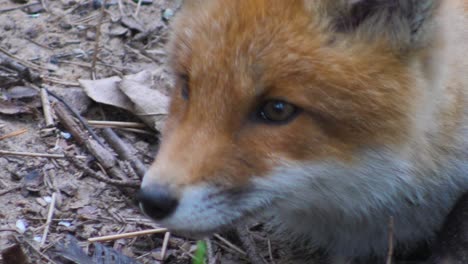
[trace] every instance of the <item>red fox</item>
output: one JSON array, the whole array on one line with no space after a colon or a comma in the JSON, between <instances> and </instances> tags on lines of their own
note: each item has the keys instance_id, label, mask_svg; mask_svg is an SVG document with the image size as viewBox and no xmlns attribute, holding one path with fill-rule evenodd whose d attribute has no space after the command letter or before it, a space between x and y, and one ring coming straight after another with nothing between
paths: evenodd
<instances>
[{"instance_id":1,"label":"red fox","mask_svg":"<svg viewBox=\"0 0 468 264\"><path fill-rule=\"evenodd\" d=\"M312 251L318 249L347 260L376 256L385 257L388 249L388 225L390 217L394 219L393 237L396 249L410 250L420 242L433 239L454 203L468 188L468 56L467 0L186 0L175 21L169 46L170 62L175 78L169 114L157 158L144 177L139 195L140 205L145 213L175 232L196 236L207 235L253 218L265 219L280 238L299 243Z\"/></svg>"}]
</instances>

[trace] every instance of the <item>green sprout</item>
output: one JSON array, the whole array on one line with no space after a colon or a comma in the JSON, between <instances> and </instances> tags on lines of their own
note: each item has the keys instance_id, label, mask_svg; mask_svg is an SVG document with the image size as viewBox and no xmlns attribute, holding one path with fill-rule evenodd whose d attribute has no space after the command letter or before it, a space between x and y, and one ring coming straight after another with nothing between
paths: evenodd
<instances>
[{"instance_id":1,"label":"green sprout","mask_svg":"<svg viewBox=\"0 0 468 264\"><path fill-rule=\"evenodd\" d=\"M205 263L207 247L205 242L201 240L197 241L197 248L195 252L195 256L193 260L193 264L203 264Z\"/></svg>"}]
</instances>

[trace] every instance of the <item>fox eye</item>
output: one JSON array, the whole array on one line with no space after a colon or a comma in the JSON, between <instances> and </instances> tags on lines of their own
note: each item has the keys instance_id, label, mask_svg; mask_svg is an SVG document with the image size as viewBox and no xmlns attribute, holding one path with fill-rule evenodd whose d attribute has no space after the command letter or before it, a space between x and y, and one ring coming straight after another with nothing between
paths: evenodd
<instances>
[{"instance_id":1,"label":"fox eye","mask_svg":"<svg viewBox=\"0 0 468 264\"><path fill-rule=\"evenodd\" d=\"M287 102L280 100L269 100L264 103L260 108L257 113L258 116L262 121L270 123L285 123L293 119L297 114L300 110L296 106Z\"/></svg>"},{"instance_id":2,"label":"fox eye","mask_svg":"<svg viewBox=\"0 0 468 264\"><path fill-rule=\"evenodd\" d=\"M189 82L189 78L188 75L184 74L182 74L180 75L181 85L181 95L184 100L188 100L190 96Z\"/></svg>"}]
</instances>

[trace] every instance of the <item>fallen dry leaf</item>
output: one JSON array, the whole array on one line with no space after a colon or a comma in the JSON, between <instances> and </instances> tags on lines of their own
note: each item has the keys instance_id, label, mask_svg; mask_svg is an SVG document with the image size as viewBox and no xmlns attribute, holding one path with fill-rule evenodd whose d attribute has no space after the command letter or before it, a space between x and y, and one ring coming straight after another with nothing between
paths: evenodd
<instances>
[{"instance_id":1,"label":"fallen dry leaf","mask_svg":"<svg viewBox=\"0 0 468 264\"><path fill-rule=\"evenodd\" d=\"M113 76L108 78L96 80L86 80L80 79L79 82L81 86L90 98L97 102L114 106L125 109L129 111L133 111L133 105L131 101L117 88L117 83L121 81L121 78L117 76Z\"/></svg>"},{"instance_id":2,"label":"fallen dry leaf","mask_svg":"<svg viewBox=\"0 0 468 264\"><path fill-rule=\"evenodd\" d=\"M32 109L25 104L21 102L16 101L12 101L0 100L0 113L3 114L9 115L24 114L30 114L32 113Z\"/></svg>"},{"instance_id":3,"label":"fallen dry leaf","mask_svg":"<svg viewBox=\"0 0 468 264\"><path fill-rule=\"evenodd\" d=\"M168 112L169 97L157 90L150 88L149 84L151 83L151 74L147 71L142 71L142 72L132 75L125 76L123 80L119 84L120 91L123 91L134 104L134 114L136 115L147 124L160 132Z\"/></svg>"},{"instance_id":4,"label":"fallen dry leaf","mask_svg":"<svg viewBox=\"0 0 468 264\"><path fill-rule=\"evenodd\" d=\"M79 80L80 84L83 88L88 96L97 102L106 104L125 109L133 113L149 126L159 131L162 127L166 116L169 102L169 97L162 92L151 87L152 79L152 74L148 71L143 71L136 74L124 76L123 80L116 76L104 79L96 80Z\"/></svg>"}]
</instances>

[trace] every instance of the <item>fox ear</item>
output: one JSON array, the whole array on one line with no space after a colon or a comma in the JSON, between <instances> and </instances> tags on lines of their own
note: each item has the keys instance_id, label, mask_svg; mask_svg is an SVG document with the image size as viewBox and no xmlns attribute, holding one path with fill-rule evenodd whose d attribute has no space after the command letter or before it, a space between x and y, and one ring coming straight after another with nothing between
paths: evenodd
<instances>
[{"instance_id":1,"label":"fox ear","mask_svg":"<svg viewBox=\"0 0 468 264\"><path fill-rule=\"evenodd\" d=\"M332 24L336 31L346 33L355 32L360 37L375 39L384 39L399 49L409 49L427 44L430 40L434 21L433 17L439 6L441 0L341 0L333 1L325 0L328 11L327 13L332 15Z\"/></svg>"}]
</instances>

